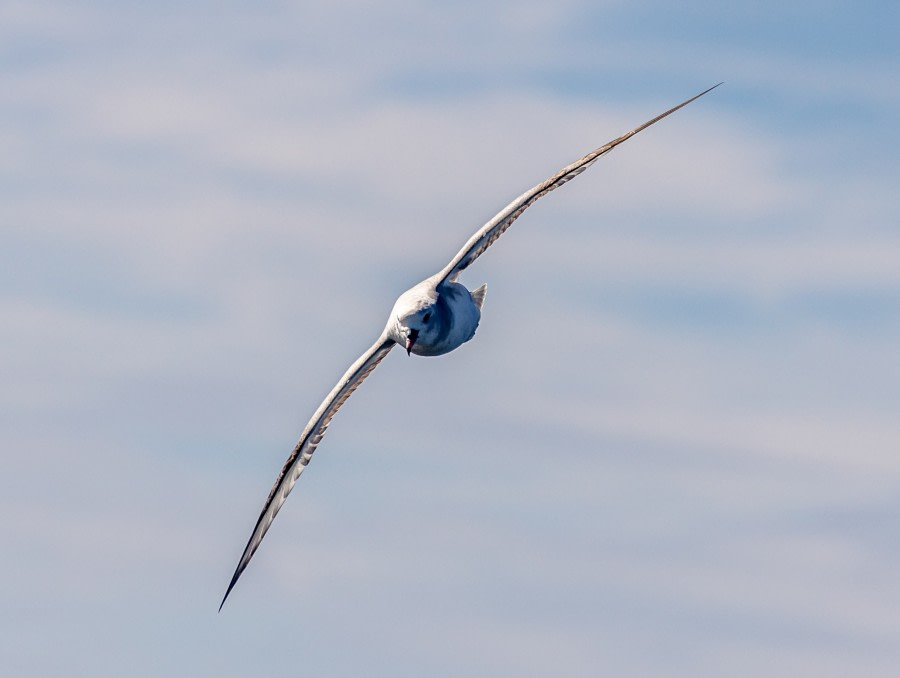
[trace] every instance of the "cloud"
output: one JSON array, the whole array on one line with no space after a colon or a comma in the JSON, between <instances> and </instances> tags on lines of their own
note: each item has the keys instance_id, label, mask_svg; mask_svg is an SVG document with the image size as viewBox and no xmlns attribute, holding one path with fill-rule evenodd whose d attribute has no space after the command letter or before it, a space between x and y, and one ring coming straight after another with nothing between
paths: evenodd
<instances>
[{"instance_id":1,"label":"cloud","mask_svg":"<svg viewBox=\"0 0 900 678\"><path fill-rule=\"evenodd\" d=\"M177 8L6 3L1 11L4 77L0 164L0 311L4 534L13 554L0 596L19 621L5 633L17 675L49 675L77 665L97 675L136 667L147 675L284 670L283 647L295 647L310 674L531 674L591 672L698 675L728 669L825 675L857 669L889 676L894 665L896 457L898 244L893 89L884 85L895 52L842 39L839 57L763 39L776 13L714 15L647 5L396 4L284 3L261 9L203 4ZM585 152L723 77L726 85L632 140L569 185L537 203L465 276L490 287L477 340L439 361L391 355L342 411L223 616L212 615L246 532L302 424L338 375L379 331L396 293L442 266L476 227L522 191ZM123 651L112 658L84 652L101 635ZM810 25L835 30L847 25L822 15Z\"/></svg>"}]
</instances>

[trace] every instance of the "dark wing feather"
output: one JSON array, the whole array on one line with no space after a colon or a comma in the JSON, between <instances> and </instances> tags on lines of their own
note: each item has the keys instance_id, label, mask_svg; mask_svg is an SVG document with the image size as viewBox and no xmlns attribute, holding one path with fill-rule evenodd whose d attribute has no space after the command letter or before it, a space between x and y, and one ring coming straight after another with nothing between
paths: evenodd
<instances>
[{"instance_id":1,"label":"dark wing feather","mask_svg":"<svg viewBox=\"0 0 900 678\"><path fill-rule=\"evenodd\" d=\"M298 442L283 467L266 501L220 605L220 609L256 551L282 505L308 463L335 413L389 352L395 342L382 335L347 371L315 413L303 432Z\"/></svg>"},{"instance_id":2,"label":"dark wing feather","mask_svg":"<svg viewBox=\"0 0 900 678\"><path fill-rule=\"evenodd\" d=\"M512 223L531 205L541 197L569 181L584 171L600 157L636 134L704 95L722 83L720 83L674 107L588 154L564 168L552 177L530 189L514 200L470 238L466 244L451 261L436 277L441 281L455 281L461 271L465 269L499 238Z\"/></svg>"}]
</instances>

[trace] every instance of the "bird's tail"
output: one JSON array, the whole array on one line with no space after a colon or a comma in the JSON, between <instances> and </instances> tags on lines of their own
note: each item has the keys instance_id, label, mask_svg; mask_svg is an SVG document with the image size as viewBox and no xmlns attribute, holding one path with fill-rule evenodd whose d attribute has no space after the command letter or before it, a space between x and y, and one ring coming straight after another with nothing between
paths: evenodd
<instances>
[{"instance_id":1,"label":"bird's tail","mask_svg":"<svg viewBox=\"0 0 900 678\"><path fill-rule=\"evenodd\" d=\"M480 311L482 307L486 293L487 287L486 283L481 286L475 290L470 292L473 301Z\"/></svg>"}]
</instances>

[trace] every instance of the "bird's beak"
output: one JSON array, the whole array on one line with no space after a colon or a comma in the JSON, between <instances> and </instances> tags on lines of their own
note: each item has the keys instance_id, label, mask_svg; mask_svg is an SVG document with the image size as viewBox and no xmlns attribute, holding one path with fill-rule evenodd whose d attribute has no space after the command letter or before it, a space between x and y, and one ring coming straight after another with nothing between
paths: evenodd
<instances>
[{"instance_id":1,"label":"bird's beak","mask_svg":"<svg viewBox=\"0 0 900 678\"><path fill-rule=\"evenodd\" d=\"M418 330L413 329L409 331L407 335L406 346L407 354L410 355L412 348L416 341L418 337Z\"/></svg>"}]
</instances>

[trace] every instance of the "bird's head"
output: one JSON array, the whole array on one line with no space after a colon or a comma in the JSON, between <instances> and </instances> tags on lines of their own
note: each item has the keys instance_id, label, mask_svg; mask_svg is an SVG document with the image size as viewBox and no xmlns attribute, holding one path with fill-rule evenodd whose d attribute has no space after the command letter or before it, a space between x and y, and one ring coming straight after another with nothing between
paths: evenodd
<instances>
[{"instance_id":1,"label":"bird's head","mask_svg":"<svg viewBox=\"0 0 900 678\"><path fill-rule=\"evenodd\" d=\"M436 297L432 295L422 295L418 289L414 288L400 296L394 306L388 324L388 335L397 343L404 347L408 355L414 352L418 354L428 354L428 348L437 342L439 338L439 330L436 315Z\"/></svg>"}]
</instances>

